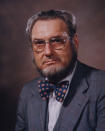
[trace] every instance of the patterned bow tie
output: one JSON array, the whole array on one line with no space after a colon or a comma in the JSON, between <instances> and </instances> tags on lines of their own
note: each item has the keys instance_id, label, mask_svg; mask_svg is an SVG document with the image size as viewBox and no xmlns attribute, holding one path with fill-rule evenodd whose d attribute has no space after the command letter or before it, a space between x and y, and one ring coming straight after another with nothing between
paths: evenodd
<instances>
[{"instance_id":1,"label":"patterned bow tie","mask_svg":"<svg viewBox=\"0 0 105 131\"><path fill-rule=\"evenodd\" d=\"M43 80L45 81L38 81L39 91L40 94L43 100L44 100L48 99L51 94L52 92L53 94L53 90L55 92L55 96L57 101L62 102L64 100L67 89L69 85L69 81L64 81L56 85L55 85L51 83L50 84L48 80Z\"/></svg>"}]
</instances>

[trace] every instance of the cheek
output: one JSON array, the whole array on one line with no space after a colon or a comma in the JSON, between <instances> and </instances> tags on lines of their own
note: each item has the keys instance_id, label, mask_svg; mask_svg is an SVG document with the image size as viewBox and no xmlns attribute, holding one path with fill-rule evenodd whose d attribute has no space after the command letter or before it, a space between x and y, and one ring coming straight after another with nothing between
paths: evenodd
<instances>
[{"instance_id":1,"label":"cheek","mask_svg":"<svg viewBox=\"0 0 105 131\"><path fill-rule=\"evenodd\" d=\"M40 68L41 68L42 62L41 56L34 53L34 57L36 65Z\"/></svg>"},{"instance_id":2,"label":"cheek","mask_svg":"<svg viewBox=\"0 0 105 131\"><path fill-rule=\"evenodd\" d=\"M62 62L63 65L68 65L72 58L72 49L71 48L67 48L66 50L61 52L60 54L60 58Z\"/></svg>"}]
</instances>

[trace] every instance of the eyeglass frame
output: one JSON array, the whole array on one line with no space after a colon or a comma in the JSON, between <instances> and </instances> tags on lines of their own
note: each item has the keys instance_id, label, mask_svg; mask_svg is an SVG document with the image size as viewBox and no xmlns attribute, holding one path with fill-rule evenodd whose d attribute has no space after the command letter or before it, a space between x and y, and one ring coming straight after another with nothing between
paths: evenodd
<instances>
[{"instance_id":1,"label":"eyeglass frame","mask_svg":"<svg viewBox=\"0 0 105 131\"><path fill-rule=\"evenodd\" d=\"M57 36L52 37L48 40L40 39L36 39L37 40L43 41L45 43L42 45L45 45L44 47L41 51L37 51L37 50L38 49L34 50L34 46L38 44L33 44L34 41L35 43L35 39L32 41L32 46L33 52L39 53L44 51L46 45L47 44L53 45L53 41L51 44L51 39L55 38L59 37L58 38L62 37L63 42L65 42L60 45L64 45L64 46L61 47L63 48L57 49L52 49L55 50L62 50L63 49L65 45L65 44L68 40L71 40L71 37L67 35L63 35L65 36ZM65 39L63 37L67 37ZM54 47L53 46L53 48L54 48Z\"/></svg>"}]
</instances>

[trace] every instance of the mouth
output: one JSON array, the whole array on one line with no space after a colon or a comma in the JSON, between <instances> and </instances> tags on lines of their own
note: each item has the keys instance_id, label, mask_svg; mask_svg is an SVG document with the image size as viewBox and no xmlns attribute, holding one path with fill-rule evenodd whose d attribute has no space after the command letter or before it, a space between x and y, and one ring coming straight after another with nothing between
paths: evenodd
<instances>
[{"instance_id":1,"label":"mouth","mask_svg":"<svg viewBox=\"0 0 105 131\"><path fill-rule=\"evenodd\" d=\"M47 65L51 65L56 63L56 60L47 60L49 61L44 61L43 64Z\"/></svg>"}]
</instances>

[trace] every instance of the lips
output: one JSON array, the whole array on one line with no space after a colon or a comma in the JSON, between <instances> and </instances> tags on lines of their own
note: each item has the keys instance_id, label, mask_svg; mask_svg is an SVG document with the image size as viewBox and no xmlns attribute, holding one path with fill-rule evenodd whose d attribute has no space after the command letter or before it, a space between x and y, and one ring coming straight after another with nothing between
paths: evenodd
<instances>
[{"instance_id":1,"label":"lips","mask_svg":"<svg viewBox=\"0 0 105 131\"><path fill-rule=\"evenodd\" d=\"M49 61L44 61L43 64L49 65L57 63L56 62L56 60L47 60Z\"/></svg>"}]
</instances>

